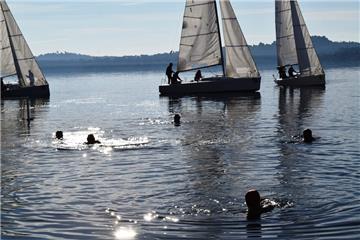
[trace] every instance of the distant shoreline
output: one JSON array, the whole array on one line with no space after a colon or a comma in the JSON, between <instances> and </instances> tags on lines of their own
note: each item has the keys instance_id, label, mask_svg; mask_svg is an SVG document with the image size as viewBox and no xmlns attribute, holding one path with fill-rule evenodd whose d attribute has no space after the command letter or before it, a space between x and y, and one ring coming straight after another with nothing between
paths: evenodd
<instances>
[{"instance_id":1,"label":"distant shoreline","mask_svg":"<svg viewBox=\"0 0 360 240\"><path fill-rule=\"evenodd\" d=\"M71 72L108 72L131 71L154 71L163 70L170 61L176 64L178 56L178 52L162 53L151 55L130 56L118 57L96 57L92 56L66 52L62 53L50 53L41 55L37 58L42 68L47 72L60 72L65 70ZM352 42L334 42L325 37L315 36L312 39L322 64L325 68L344 67L356 67L360 66L360 43ZM251 51L258 67L261 70L275 69L277 64L276 53L276 45L274 41L272 44L265 44L261 43L254 46L250 46Z\"/></svg>"}]
</instances>

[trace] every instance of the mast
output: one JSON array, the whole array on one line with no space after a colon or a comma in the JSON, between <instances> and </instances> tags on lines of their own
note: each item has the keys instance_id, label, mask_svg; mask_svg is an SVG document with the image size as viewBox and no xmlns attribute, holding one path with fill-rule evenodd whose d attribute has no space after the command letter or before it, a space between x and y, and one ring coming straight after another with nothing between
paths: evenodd
<instances>
[{"instance_id":1,"label":"mast","mask_svg":"<svg viewBox=\"0 0 360 240\"><path fill-rule=\"evenodd\" d=\"M4 10L2 5L1 4L1 9L3 13L4 17L5 24L8 35L9 41L10 46L13 58L16 71L16 73L18 77L19 84L24 83L24 80L22 76L21 69L19 63L18 64L16 53L12 39L12 38L7 21L5 14L5 11L11 11L9 10ZM24 85L26 84L22 84Z\"/></svg>"},{"instance_id":2,"label":"mast","mask_svg":"<svg viewBox=\"0 0 360 240\"><path fill-rule=\"evenodd\" d=\"M214 4L216 16L217 22L216 20L218 31L218 35L220 48L221 58L221 62L223 74L223 76L225 76L225 72L224 57L222 46L221 36L220 31L219 20L217 7L216 0L214 0Z\"/></svg>"}]
</instances>

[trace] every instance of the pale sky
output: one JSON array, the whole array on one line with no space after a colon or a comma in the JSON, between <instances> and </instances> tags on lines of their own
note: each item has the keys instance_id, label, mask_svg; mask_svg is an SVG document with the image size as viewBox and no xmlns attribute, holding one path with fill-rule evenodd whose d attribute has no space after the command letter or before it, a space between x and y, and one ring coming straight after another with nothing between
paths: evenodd
<instances>
[{"instance_id":1,"label":"pale sky","mask_svg":"<svg viewBox=\"0 0 360 240\"><path fill-rule=\"evenodd\" d=\"M61 0L6 0L32 50L35 55L51 52L64 51L100 56L120 56L129 55L152 54L179 50L179 45L185 0L147 0ZM311 35L324 35L335 41L360 41L359 14L359 0L354 0L299 0L300 6ZM249 44L270 43L275 40L275 28L274 17L275 13L274 0L232 0L232 4L244 34Z\"/></svg>"}]
</instances>

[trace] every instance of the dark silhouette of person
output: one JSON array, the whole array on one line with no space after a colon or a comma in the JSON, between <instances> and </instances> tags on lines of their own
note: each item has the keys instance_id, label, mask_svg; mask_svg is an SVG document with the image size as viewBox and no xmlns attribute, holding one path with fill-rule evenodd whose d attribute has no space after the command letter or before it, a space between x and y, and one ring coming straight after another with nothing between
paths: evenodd
<instances>
[{"instance_id":1,"label":"dark silhouette of person","mask_svg":"<svg viewBox=\"0 0 360 240\"><path fill-rule=\"evenodd\" d=\"M100 144L101 142L95 139L94 135L93 134L89 134L87 137L87 142L84 143L89 145L92 144Z\"/></svg>"},{"instance_id":2,"label":"dark silhouette of person","mask_svg":"<svg viewBox=\"0 0 360 240\"><path fill-rule=\"evenodd\" d=\"M33 73L31 70L28 71L28 75L25 76L28 77L30 82L30 86L34 86L35 80L35 78Z\"/></svg>"},{"instance_id":3,"label":"dark silhouette of person","mask_svg":"<svg viewBox=\"0 0 360 240\"><path fill-rule=\"evenodd\" d=\"M3 93L5 91L6 87L3 81L3 78L0 78L1 82L1 92Z\"/></svg>"},{"instance_id":4,"label":"dark silhouette of person","mask_svg":"<svg viewBox=\"0 0 360 240\"><path fill-rule=\"evenodd\" d=\"M310 143L314 141L315 139L314 137L313 139L312 132L310 129L305 129L303 132L303 142L308 143Z\"/></svg>"},{"instance_id":5,"label":"dark silhouette of person","mask_svg":"<svg viewBox=\"0 0 360 240\"><path fill-rule=\"evenodd\" d=\"M63 132L61 131L56 131L56 135L55 133L56 139L61 140L63 140Z\"/></svg>"},{"instance_id":6,"label":"dark silhouette of person","mask_svg":"<svg viewBox=\"0 0 360 240\"><path fill-rule=\"evenodd\" d=\"M171 84L174 84L181 83L182 80L179 76L179 72L178 71L174 73L171 80Z\"/></svg>"},{"instance_id":7,"label":"dark silhouette of person","mask_svg":"<svg viewBox=\"0 0 360 240\"><path fill-rule=\"evenodd\" d=\"M175 126L180 126L180 122L181 116L179 114L175 114L174 117L174 122Z\"/></svg>"},{"instance_id":8,"label":"dark silhouette of person","mask_svg":"<svg viewBox=\"0 0 360 240\"><path fill-rule=\"evenodd\" d=\"M247 217L249 220L254 219L259 219L262 213L268 212L272 210L274 206L269 204L265 204L267 199L262 199L258 191L254 189L252 189L247 192L245 196L245 200L248 208Z\"/></svg>"},{"instance_id":9,"label":"dark silhouette of person","mask_svg":"<svg viewBox=\"0 0 360 240\"><path fill-rule=\"evenodd\" d=\"M286 70L285 66L279 66L278 69L279 76L282 80L283 79L287 78L286 71Z\"/></svg>"},{"instance_id":10,"label":"dark silhouette of person","mask_svg":"<svg viewBox=\"0 0 360 240\"><path fill-rule=\"evenodd\" d=\"M199 81L203 78L202 74L200 70L198 70L195 75L194 80L198 82Z\"/></svg>"},{"instance_id":11,"label":"dark silhouette of person","mask_svg":"<svg viewBox=\"0 0 360 240\"><path fill-rule=\"evenodd\" d=\"M288 70L289 77L295 77L297 74L295 70L292 65L291 65L289 69Z\"/></svg>"},{"instance_id":12,"label":"dark silhouette of person","mask_svg":"<svg viewBox=\"0 0 360 240\"><path fill-rule=\"evenodd\" d=\"M172 69L173 63L169 63L169 64L166 70L166 75L168 78L168 84L170 84L172 79L172 75L174 72Z\"/></svg>"}]
</instances>

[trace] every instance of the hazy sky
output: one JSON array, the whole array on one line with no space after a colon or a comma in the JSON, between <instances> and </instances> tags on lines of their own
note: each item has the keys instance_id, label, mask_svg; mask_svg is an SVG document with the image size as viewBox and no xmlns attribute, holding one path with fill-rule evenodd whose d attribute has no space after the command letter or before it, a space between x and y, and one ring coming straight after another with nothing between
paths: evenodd
<instances>
[{"instance_id":1,"label":"hazy sky","mask_svg":"<svg viewBox=\"0 0 360 240\"><path fill-rule=\"evenodd\" d=\"M46 0L7 0L8 4L32 50L37 55L43 53L59 51L66 51L100 56L107 55L115 56L149 54L164 52L178 51L185 1L175 0L160 1L150 0L64 0L60 1ZM359 0L337 0L317 1L303 0L299 2L311 35L324 35L335 41L359 41ZM275 40L274 5L274 0L254 0L250 1L234 0L231 1L245 36L249 44L256 44L260 42L269 43Z\"/></svg>"}]
</instances>

